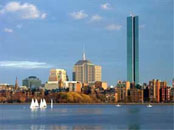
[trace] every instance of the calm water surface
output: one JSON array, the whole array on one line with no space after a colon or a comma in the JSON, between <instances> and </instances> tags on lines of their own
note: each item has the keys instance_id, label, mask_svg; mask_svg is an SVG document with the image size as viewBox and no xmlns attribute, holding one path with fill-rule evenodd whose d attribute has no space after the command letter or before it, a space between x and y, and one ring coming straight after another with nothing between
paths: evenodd
<instances>
[{"instance_id":1,"label":"calm water surface","mask_svg":"<svg viewBox=\"0 0 174 130\"><path fill-rule=\"evenodd\" d=\"M151 108L148 108L144 105L122 105L121 107L117 107L114 105L54 105L54 108L52 109L48 106L47 110L42 110L32 111L29 109L29 105L0 105L0 130L59 130L83 130L87 129L98 130L107 130L111 129L116 130L116 129L137 130L152 130L150 129L159 130L165 130L169 129L170 130L174 129L174 124L173 126L174 120L173 121L174 114L174 106L170 105L155 105Z\"/></svg>"}]
</instances>

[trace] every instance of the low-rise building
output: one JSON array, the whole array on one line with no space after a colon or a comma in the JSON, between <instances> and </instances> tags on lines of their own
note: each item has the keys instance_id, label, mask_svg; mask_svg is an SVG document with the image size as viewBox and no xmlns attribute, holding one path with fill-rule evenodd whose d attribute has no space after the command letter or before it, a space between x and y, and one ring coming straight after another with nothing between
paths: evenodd
<instances>
[{"instance_id":1,"label":"low-rise building","mask_svg":"<svg viewBox=\"0 0 174 130\"><path fill-rule=\"evenodd\" d=\"M130 90L130 102L139 103L143 103L144 102L144 98L143 91L142 89L132 88Z\"/></svg>"},{"instance_id":2,"label":"low-rise building","mask_svg":"<svg viewBox=\"0 0 174 130\"><path fill-rule=\"evenodd\" d=\"M68 88L70 92L81 92L82 90L81 91L82 85L80 82L74 81L66 81L65 83L64 81L64 86L66 90Z\"/></svg>"},{"instance_id":3,"label":"low-rise building","mask_svg":"<svg viewBox=\"0 0 174 130\"><path fill-rule=\"evenodd\" d=\"M41 80L35 76L29 76L29 77L23 80L22 83L23 86L26 86L30 89L39 89L40 86L41 88Z\"/></svg>"}]
</instances>

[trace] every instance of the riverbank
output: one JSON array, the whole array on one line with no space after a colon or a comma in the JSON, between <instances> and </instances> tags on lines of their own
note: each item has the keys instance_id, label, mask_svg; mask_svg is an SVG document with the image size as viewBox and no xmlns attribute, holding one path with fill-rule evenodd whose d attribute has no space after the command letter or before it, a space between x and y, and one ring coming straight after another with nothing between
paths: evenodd
<instances>
[{"instance_id":1,"label":"riverbank","mask_svg":"<svg viewBox=\"0 0 174 130\"><path fill-rule=\"evenodd\" d=\"M54 103L54 105L114 105L118 104L123 105L146 105L150 104L155 105L174 105L174 103ZM26 105L31 103L1 103L0 104L1 105L25 105L26 104ZM48 105L51 103L47 103Z\"/></svg>"}]
</instances>

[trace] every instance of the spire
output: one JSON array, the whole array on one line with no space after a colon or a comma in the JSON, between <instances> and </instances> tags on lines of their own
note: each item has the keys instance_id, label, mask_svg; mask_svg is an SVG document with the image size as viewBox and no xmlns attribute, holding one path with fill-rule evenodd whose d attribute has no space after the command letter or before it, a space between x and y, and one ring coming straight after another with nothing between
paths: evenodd
<instances>
[{"instance_id":1,"label":"spire","mask_svg":"<svg viewBox=\"0 0 174 130\"><path fill-rule=\"evenodd\" d=\"M18 87L18 80L16 76L15 87L16 90Z\"/></svg>"},{"instance_id":2,"label":"spire","mask_svg":"<svg viewBox=\"0 0 174 130\"><path fill-rule=\"evenodd\" d=\"M83 60L86 60L86 56L84 51L83 54Z\"/></svg>"},{"instance_id":3,"label":"spire","mask_svg":"<svg viewBox=\"0 0 174 130\"><path fill-rule=\"evenodd\" d=\"M83 55L82 59L85 60L86 60L85 47L83 44Z\"/></svg>"}]
</instances>

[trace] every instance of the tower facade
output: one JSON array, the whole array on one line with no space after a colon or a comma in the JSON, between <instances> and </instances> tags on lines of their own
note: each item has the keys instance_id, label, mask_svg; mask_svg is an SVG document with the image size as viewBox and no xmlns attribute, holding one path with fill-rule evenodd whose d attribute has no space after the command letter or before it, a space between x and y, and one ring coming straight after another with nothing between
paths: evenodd
<instances>
[{"instance_id":1,"label":"tower facade","mask_svg":"<svg viewBox=\"0 0 174 130\"><path fill-rule=\"evenodd\" d=\"M85 53L83 53L83 57L81 61L80 59L74 66L73 71L73 80L75 81L79 81L83 83L91 83L97 81L101 81L102 76L101 72L102 70L101 66L95 65L88 60L86 58Z\"/></svg>"},{"instance_id":2,"label":"tower facade","mask_svg":"<svg viewBox=\"0 0 174 130\"><path fill-rule=\"evenodd\" d=\"M139 82L139 37L138 39L139 35L139 31L138 16L130 16L128 17L127 18L127 80L131 82L135 82L133 83L138 84Z\"/></svg>"}]
</instances>

